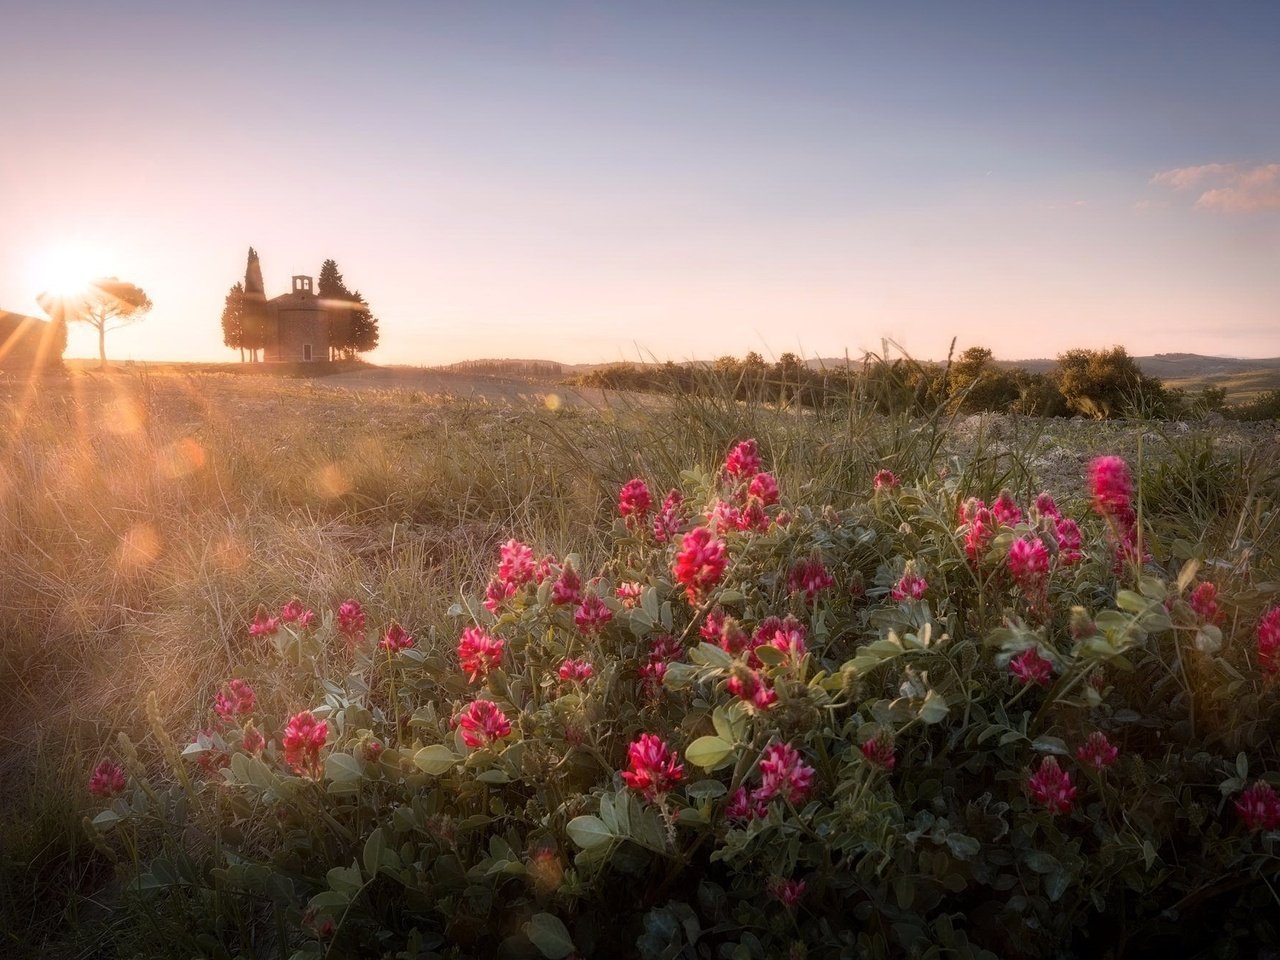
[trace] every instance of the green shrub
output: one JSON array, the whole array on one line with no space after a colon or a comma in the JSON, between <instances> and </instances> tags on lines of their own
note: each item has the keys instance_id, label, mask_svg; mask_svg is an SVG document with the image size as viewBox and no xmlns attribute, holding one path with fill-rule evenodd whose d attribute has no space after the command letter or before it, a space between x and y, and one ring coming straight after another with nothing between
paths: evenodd
<instances>
[{"instance_id":1,"label":"green shrub","mask_svg":"<svg viewBox=\"0 0 1280 960\"><path fill-rule=\"evenodd\" d=\"M155 755L120 741L129 783L87 826L93 842L116 858L159 948L209 956L318 956L965 957L1189 953L1205 947L1279 946L1270 891L1278 871L1274 686L1280 614L1272 612L1252 639L1269 597L1265 583L1197 584L1198 559L1171 569L1139 562L1146 537L1121 464L1111 462L1096 501L1104 513L1062 517L1052 500L978 502L957 475L904 487L890 474L841 505L809 504L797 489L777 498L746 443L714 474L690 470L660 509L642 482L624 487L604 562L537 556L511 540L488 587L454 606L455 635L407 637L348 604L304 626L295 607L256 620L252 686L226 685L205 730L183 748L154 720ZM309 702L278 702L267 691L309 687ZM95 787L116 794L114 769L99 770Z\"/></svg>"}]
</instances>

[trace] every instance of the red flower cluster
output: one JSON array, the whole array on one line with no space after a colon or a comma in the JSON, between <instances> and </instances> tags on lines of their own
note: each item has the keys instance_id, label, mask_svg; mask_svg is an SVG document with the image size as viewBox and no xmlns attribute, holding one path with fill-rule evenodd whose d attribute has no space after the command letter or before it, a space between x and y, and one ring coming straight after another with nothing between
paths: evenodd
<instances>
[{"instance_id":1,"label":"red flower cluster","mask_svg":"<svg viewBox=\"0 0 1280 960\"><path fill-rule=\"evenodd\" d=\"M215 697L213 705L214 712L224 721L230 720L233 716L251 714L256 707L256 696L252 686L242 679L232 679Z\"/></svg>"},{"instance_id":2,"label":"red flower cluster","mask_svg":"<svg viewBox=\"0 0 1280 960\"><path fill-rule=\"evenodd\" d=\"M899 478L893 471L886 469L881 469L875 475L873 481L873 487L875 491L897 488L900 484Z\"/></svg>"},{"instance_id":3,"label":"red flower cluster","mask_svg":"<svg viewBox=\"0 0 1280 960\"><path fill-rule=\"evenodd\" d=\"M661 635L652 642L647 661L640 667L640 674L646 695L650 698L655 698L661 689L669 662L679 659L683 654L683 647L675 637L668 635Z\"/></svg>"},{"instance_id":4,"label":"red flower cluster","mask_svg":"<svg viewBox=\"0 0 1280 960\"><path fill-rule=\"evenodd\" d=\"M468 681L473 683L501 665L506 641L491 636L480 627L469 627L463 631L458 644L457 653L462 671L468 675Z\"/></svg>"},{"instance_id":5,"label":"red flower cluster","mask_svg":"<svg viewBox=\"0 0 1280 960\"><path fill-rule=\"evenodd\" d=\"M673 566L673 573L678 583L685 587L687 597L691 604L696 604L719 583L727 565L726 544L705 527L697 527L683 537L681 549L676 556Z\"/></svg>"},{"instance_id":6,"label":"red flower cluster","mask_svg":"<svg viewBox=\"0 0 1280 960\"><path fill-rule=\"evenodd\" d=\"M1251 787L1243 791L1240 798L1235 801L1234 805L1237 812L1245 822L1246 826L1252 831L1263 830L1271 831L1280 828L1280 798L1269 783L1259 780Z\"/></svg>"},{"instance_id":7,"label":"red flower cluster","mask_svg":"<svg viewBox=\"0 0 1280 960\"><path fill-rule=\"evenodd\" d=\"M1083 765L1092 767L1100 772L1116 763L1119 751L1117 747L1111 744L1105 734L1100 731L1095 731L1089 736L1084 744L1077 749L1076 757Z\"/></svg>"},{"instance_id":8,"label":"red flower cluster","mask_svg":"<svg viewBox=\"0 0 1280 960\"><path fill-rule=\"evenodd\" d=\"M1009 572L1025 596L1034 604L1043 603L1047 595L1050 559L1048 551L1043 541L1037 536L1020 538L1012 543L1007 560Z\"/></svg>"},{"instance_id":9,"label":"red flower cluster","mask_svg":"<svg viewBox=\"0 0 1280 960\"><path fill-rule=\"evenodd\" d=\"M634 608L639 602L643 592L644 587L642 583L635 581L629 581L619 584L615 590L615 594L622 602L624 607L628 609Z\"/></svg>"},{"instance_id":10,"label":"red flower cluster","mask_svg":"<svg viewBox=\"0 0 1280 960\"><path fill-rule=\"evenodd\" d=\"M670 489L653 520L654 539L659 543L667 543L677 533L684 522L683 509L683 495L678 489Z\"/></svg>"},{"instance_id":11,"label":"red flower cluster","mask_svg":"<svg viewBox=\"0 0 1280 960\"><path fill-rule=\"evenodd\" d=\"M769 895L788 909L794 909L802 898L806 888L805 880L785 879L778 878L771 881L768 886Z\"/></svg>"},{"instance_id":12,"label":"red flower cluster","mask_svg":"<svg viewBox=\"0 0 1280 960\"><path fill-rule=\"evenodd\" d=\"M260 637L274 635L278 630L280 622L280 617L269 617L263 609L259 609L253 621L248 628L249 637Z\"/></svg>"},{"instance_id":13,"label":"red flower cluster","mask_svg":"<svg viewBox=\"0 0 1280 960\"><path fill-rule=\"evenodd\" d=\"M771 646L787 654L789 660L794 663L803 658L807 651L806 644L807 631L803 624L793 617L789 616L782 620L775 616L763 620L749 642L750 655L748 662L750 666L757 668L763 665L755 652L760 646Z\"/></svg>"},{"instance_id":14,"label":"red flower cluster","mask_svg":"<svg viewBox=\"0 0 1280 960\"><path fill-rule=\"evenodd\" d=\"M296 773L318 779L320 774L319 753L327 740L328 732L327 722L317 719L311 711L303 711L289 718L281 741L285 760Z\"/></svg>"},{"instance_id":15,"label":"red flower cluster","mask_svg":"<svg viewBox=\"0 0 1280 960\"><path fill-rule=\"evenodd\" d=\"M780 494L778 481L772 473L766 472L760 472L753 477L748 488L749 496L758 499L763 506L770 506L779 502Z\"/></svg>"},{"instance_id":16,"label":"red flower cluster","mask_svg":"<svg viewBox=\"0 0 1280 960\"><path fill-rule=\"evenodd\" d=\"M1031 647L1009 661L1009 670L1025 685L1033 683L1047 686L1053 674L1053 663L1041 656L1036 648Z\"/></svg>"},{"instance_id":17,"label":"red flower cluster","mask_svg":"<svg viewBox=\"0 0 1280 960\"><path fill-rule=\"evenodd\" d=\"M1071 783L1070 774L1061 769L1053 756L1046 756L1042 761L1040 767L1028 780L1028 787L1032 797L1052 815L1069 812L1072 807L1077 790Z\"/></svg>"},{"instance_id":18,"label":"red flower cluster","mask_svg":"<svg viewBox=\"0 0 1280 960\"><path fill-rule=\"evenodd\" d=\"M651 802L659 802L683 777L684 769L663 739L655 734L642 734L628 749L630 769L621 773L622 779L632 789L640 793Z\"/></svg>"},{"instance_id":19,"label":"red flower cluster","mask_svg":"<svg viewBox=\"0 0 1280 960\"><path fill-rule=\"evenodd\" d=\"M638 528L642 525L653 503L653 498L644 480L640 478L633 478L621 488L618 500L618 511L629 527Z\"/></svg>"},{"instance_id":20,"label":"red flower cluster","mask_svg":"<svg viewBox=\"0 0 1280 960\"><path fill-rule=\"evenodd\" d=\"M1012 527L1017 525L1022 519L1022 512L1009 490L1002 490L991 507L992 515L999 525Z\"/></svg>"},{"instance_id":21,"label":"red flower cluster","mask_svg":"<svg viewBox=\"0 0 1280 960\"><path fill-rule=\"evenodd\" d=\"M1268 610L1259 623L1257 634L1258 661L1264 672L1270 675L1280 670L1280 605Z\"/></svg>"},{"instance_id":22,"label":"red flower cluster","mask_svg":"<svg viewBox=\"0 0 1280 960\"><path fill-rule=\"evenodd\" d=\"M414 637L404 630L402 626L394 621L387 629L383 638L379 643L380 647L388 652L393 653L412 647L415 642Z\"/></svg>"},{"instance_id":23,"label":"red flower cluster","mask_svg":"<svg viewBox=\"0 0 1280 960\"><path fill-rule=\"evenodd\" d=\"M997 524L991 511L981 499L972 498L960 508L961 528L964 534L964 549L971 565L976 566L980 563L990 547L996 533Z\"/></svg>"},{"instance_id":24,"label":"red flower cluster","mask_svg":"<svg viewBox=\"0 0 1280 960\"><path fill-rule=\"evenodd\" d=\"M892 771L896 765L896 755L892 739L880 734L864 742L861 746L861 751L867 760L887 771Z\"/></svg>"},{"instance_id":25,"label":"red flower cluster","mask_svg":"<svg viewBox=\"0 0 1280 960\"><path fill-rule=\"evenodd\" d=\"M109 798L115 796L125 789L126 781L123 769L118 765L110 761L104 760L92 772L89 782L89 791L98 797Z\"/></svg>"},{"instance_id":26,"label":"red flower cluster","mask_svg":"<svg viewBox=\"0 0 1280 960\"><path fill-rule=\"evenodd\" d=\"M558 605L577 604L582 600L582 583L579 576L570 564L566 563L552 586L550 599L552 604Z\"/></svg>"},{"instance_id":27,"label":"red flower cluster","mask_svg":"<svg viewBox=\"0 0 1280 960\"><path fill-rule=\"evenodd\" d=\"M499 564L497 570L498 580L517 588L535 579L536 565L532 548L513 537L499 547Z\"/></svg>"},{"instance_id":28,"label":"red flower cluster","mask_svg":"<svg viewBox=\"0 0 1280 960\"><path fill-rule=\"evenodd\" d=\"M575 624L585 634L592 635L597 633L612 620L613 614L601 598L594 594L588 594L574 613Z\"/></svg>"},{"instance_id":29,"label":"red flower cluster","mask_svg":"<svg viewBox=\"0 0 1280 960\"><path fill-rule=\"evenodd\" d=\"M792 567L788 577L788 590L792 593L803 593L806 602L812 603L818 593L834 585L834 580L819 557L813 556L808 559L799 561Z\"/></svg>"},{"instance_id":30,"label":"red flower cluster","mask_svg":"<svg viewBox=\"0 0 1280 960\"><path fill-rule=\"evenodd\" d=\"M559 678L563 681L576 683L585 681L591 678L594 672L592 664L584 659L565 659L559 669Z\"/></svg>"},{"instance_id":31,"label":"red flower cluster","mask_svg":"<svg viewBox=\"0 0 1280 960\"><path fill-rule=\"evenodd\" d=\"M776 743L765 749L764 758L760 761L761 786L756 793L756 799L766 803L778 796L798 807L804 802L811 788L815 770L803 762L798 751L789 744Z\"/></svg>"},{"instance_id":32,"label":"red flower cluster","mask_svg":"<svg viewBox=\"0 0 1280 960\"><path fill-rule=\"evenodd\" d=\"M923 598L928 588L927 580L915 572L914 568L909 563L907 569L891 591L891 598L896 602L901 602L907 600L919 600Z\"/></svg>"},{"instance_id":33,"label":"red flower cluster","mask_svg":"<svg viewBox=\"0 0 1280 960\"><path fill-rule=\"evenodd\" d=\"M1126 527L1135 521L1132 503L1132 482L1127 463L1119 456L1103 456L1092 460L1089 469L1089 479L1095 511L1107 518L1117 521Z\"/></svg>"},{"instance_id":34,"label":"red flower cluster","mask_svg":"<svg viewBox=\"0 0 1280 960\"><path fill-rule=\"evenodd\" d=\"M1078 525L1075 520L1067 518L1057 518L1055 522L1055 531L1059 549L1058 558L1061 565L1065 567L1072 566L1082 560L1082 536Z\"/></svg>"},{"instance_id":35,"label":"red flower cluster","mask_svg":"<svg viewBox=\"0 0 1280 960\"><path fill-rule=\"evenodd\" d=\"M1189 599L1189 604L1198 617L1206 624L1218 624L1222 618L1222 614L1217 601L1217 588L1212 582L1202 582L1195 588Z\"/></svg>"},{"instance_id":36,"label":"red flower cluster","mask_svg":"<svg viewBox=\"0 0 1280 960\"><path fill-rule=\"evenodd\" d=\"M726 690L757 710L768 710L777 700L777 694L757 672L739 664L726 683Z\"/></svg>"},{"instance_id":37,"label":"red flower cluster","mask_svg":"<svg viewBox=\"0 0 1280 960\"><path fill-rule=\"evenodd\" d=\"M457 718L457 726L464 744L471 749L484 747L504 738L511 733L511 724L497 705L486 699L477 699L464 708Z\"/></svg>"},{"instance_id":38,"label":"red flower cluster","mask_svg":"<svg viewBox=\"0 0 1280 960\"><path fill-rule=\"evenodd\" d=\"M761 459L758 453L757 443L753 438L739 443L727 455L724 467L725 471L729 476L743 480L750 478L760 471L761 465Z\"/></svg>"},{"instance_id":39,"label":"red flower cluster","mask_svg":"<svg viewBox=\"0 0 1280 960\"><path fill-rule=\"evenodd\" d=\"M286 623L295 624L300 628L305 629L310 627L316 622L316 615L313 610L305 609L299 599L293 598L281 608L279 619Z\"/></svg>"},{"instance_id":40,"label":"red flower cluster","mask_svg":"<svg viewBox=\"0 0 1280 960\"><path fill-rule=\"evenodd\" d=\"M350 645L364 638L366 616L360 603L353 599L341 603L337 612L337 625L339 630L347 639Z\"/></svg>"},{"instance_id":41,"label":"red flower cluster","mask_svg":"<svg viewBox=\"0 0 1280 960\"><path fill-rule=\"evenodd\" d=\"M1037 495L1034 505L1037 512L1041 517L1051 518L1057 520L1061 518L1061 513L1053 497L1046 491Z\"/></svg>"}]
</instances>

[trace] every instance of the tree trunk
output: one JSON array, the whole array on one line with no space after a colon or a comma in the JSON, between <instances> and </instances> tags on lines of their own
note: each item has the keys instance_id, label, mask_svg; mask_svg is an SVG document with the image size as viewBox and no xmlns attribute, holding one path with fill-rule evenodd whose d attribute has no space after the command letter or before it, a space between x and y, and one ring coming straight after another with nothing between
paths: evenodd
<instances>
[{"instance_id":1,"label":"tree trunk","mask_svg":"<svg viewBox=\"0 0 1280 960\"><path fill-rule=\"evenodd\" d=\"M245 359L244 350L243 345L239 349L240 358L240 362L243 363Z\"/></svg>"},{"instance_id":2,"label":"tree trunk","mask_svg":"<svg viewBox=\"0 0 1280 960\"><path fill-rule=\"evenodd\" d=\"M98 327L98 337L100 360L100 368L105 369L107 366L107 362L105 350L105 324Z\"/></svg>"}]
</instances>

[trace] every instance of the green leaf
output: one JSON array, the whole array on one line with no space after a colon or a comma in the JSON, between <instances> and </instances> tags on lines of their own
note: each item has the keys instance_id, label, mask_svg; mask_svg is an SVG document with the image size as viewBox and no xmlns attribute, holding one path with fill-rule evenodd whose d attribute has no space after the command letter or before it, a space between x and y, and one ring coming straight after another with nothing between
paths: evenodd
<instances>
[{"instance_id":1,"label":"green leaf","mask_svg":"<svg viewBox=\"0 0 1280 960\"><path fill-rule=\"evenodd\" d=\"M732 752L733 745L719 736L703 736L692 742L686 750L685 757L692 763L707 770L712 770L723 764Z\"/></svg>"},{"instance_id":2,"label":"green leaf","mask_svg":"<svg viewBox=\"0 0 1280 960\"><path fill-rule=\"evenodd\" d=\"M931 688L926 695L919 712L920 720L926 724L935 724L943 720L947 715L949 707L944 697L935 690Z\"/></svg>"},{"instance_id":3,"label":"green leaf","mask_svg":"<svg viewBox=\"0 0 1280 960\"><path fill-rule=\"evenodd\" d=\"M693 783L686 787L686 795L695 800L714 799L723 796L727 793L727 788L722 782L712 779L705 779Z\"/></svg>"},{"instance_id":4,"label":"green leaf","mask_svg":"<svg viewBox=\"0 0 1280 960\"><path fill-rule=\"evenodd\" d=\"M948 833L946 837L946 844L954 856L960 860L967 860L976 855L981 849L981 843L975 838L959 833Z\"/></svg>"},{"instance_id":5,"label":"green leaf","mask_svg":"<svg viewBox=\"0 0 1280 960\"><path fill-rule=\"evenodd\" d=\"M566 830L569 836L577 845L585 850L591 850L605 846L614 840L615 836L600 818L589 815L577 816L567 824Z\"/></svg>"},{"instance_id":6,"label":"green leaf","mask_svg":"<svg viewBox=\"0 0 1280 960\"><path fill-rule=\"evenodd\" d=\"M1195 577L1200 567L1201 563L1199 559L1192 557L1185 562L1177 578L1177 589L1179 593L1185 591Z\"/></svg>"},{"instance_id":7,"label":"green leaf","mask_svg":"<svg viewBox=\"0 0 1280 960\"><path fill-rule=\"evenodd\" d=\"M706 642L702 642L690 650L690 657L694 662L715 667L727 668L732 665L732 657L720 647Z\"/></svg>"},{"instance_id":8,"label":"green leaf","mask_svg":"<svg viewBox=\"0 0 1280 960\"><path fill-rule=\"evenodd\" d=\"M1156 859L1156 852L1154 847L1149 840L1144 840L1142 846L1145 868L1150 871Z\"/></svg>"},{"instance_id":9,"label":"green leaf","mask_svg":"<svg viewBox=\"0 0 1280 960\"><path fill-rule=\"evenodd\" d=\"M1041 874L1047 874L1057 871L1061 871L1061 865L1057 859L1047 852L1038 850L1027 850L1024 855L1024 861L1031 870Z\"/></svg>"},{"instance_id":10,"label":"green leaf","mask_svg":"<svg viewBox=\"0 0 1280 960\"><path fill-rule=\"evenodd\" d=\"M1043 753L1047 753L1062 756L1069 756L1069 750L1065 742L1061 739L1057 737L1046 735L1041 735L1034 740L1032 744L1033 750Z\"/></svg>"},{"instance_id":11,"label":"green leaf","mask_svg":"<svg viewBox=\"0 0 1280 960\"><path fill-rule=\"evenodd\" d=\"M382 828L378 827L371 833L366 841L363 851L363 863L367 874L371 879L377 872L380 864L382 852L385 848L385 842Z\"/></svg>"},{"instance_id":12,"label":"green leaf","mask_svg":"<svg viewBox=\"0 0 1280 960\"><path fill-rule=\"evenodd\" d=\"M1139 614L1145 611L1151 602L1139 594L1129 590L1119 590L1116 595L1116 604L1119 609L1132 614Z\"/></svg>"},{"instance_id":13,"label":"green leaf","mask_svg":"<svg viewBox=\"0 0 1280 960\"><path fill-rule=\"evenodd\" d=\"M325 774L328 779L338 782L352 782L359 781L363 776L363 770L360 761L350 754L342 753L332 753L325 759Z\"/></svg>"},{"instance_id":14,"label":"green leaf","mask_svg":"<svg viewBox=\"0 0 1280 960\"><path fill-rule=\"evenodd\" d=\"M451 769L461 758L446 746L442 744L435 744L420 749L414 756L414 764L428 774L434 776L442 775Z\"/></svg>"},{"instance_id":15,"label":"green leaf","mask_svg":"<svg viewBox=\"0 0 1280 960\"><path fill-rule=\"evenodd\" d=\"M771 645L766 644L755 648L755 653L757 657L765 666L772 667L778 666L783 664L788 660L789 654Z\"/></svg>"},{"instance_id":16,"label":"green leaf","mask_svg":"<svg viewBox=\"0 0 1280 960\"><path fill-rule=\"evenodd\" d=\"M546 913L537 913L523 927L525 934L542 955L550 960L562 960L576 950L575 945L565 925L554 915Z\"/></svg>"}]
</instances>

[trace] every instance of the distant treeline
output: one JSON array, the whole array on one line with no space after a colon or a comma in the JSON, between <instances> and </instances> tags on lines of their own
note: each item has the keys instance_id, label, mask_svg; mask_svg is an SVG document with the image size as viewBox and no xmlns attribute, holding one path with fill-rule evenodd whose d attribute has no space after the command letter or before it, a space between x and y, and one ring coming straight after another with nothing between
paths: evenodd
<instances>
[{"instance_id":1,"label":"distant treeline","mask_svg":"<svg viewBox=\"0 0 1280 960\"><path fill-rule=\"evenodd\" d=\"M551 361L517 360L497 360L487 359L455 362L444 369L452 371L475 373L479 374L529 376L543 378L560 378L564 373L563 364Z\"/></svg>"},{"instance_id":2,"label":"distant treeline","mask_svg":"<svg viewBox=\"0 0 1280 960\"><path fill-rule=\"evenodd\" d=\"M791 352L770 364L754 351L741 360L728 355L708 364L612 365L579 377L575 382L583 386L670 394L731 393L736 399L826 408L861 400L883 413L931 413L939 409L963 413L1006 412L1049 417L1083 416L1100 419L1129 416L1177 419L1216 411L1250 420L1277 416L1277 397L1263 398L1244 406L1226 407L1224 389L1210 387L1196 393L1167 387L1158 379L1144 374L1122 346L1107 350L1074 349L1060 355L1053 370L1034 373L1021 368L996 365L988 348L972 347L945 363L918 362L909 358L889 359L869 356L863 363L824 369L813 369Z\"/></svg>"}]
</instances>

